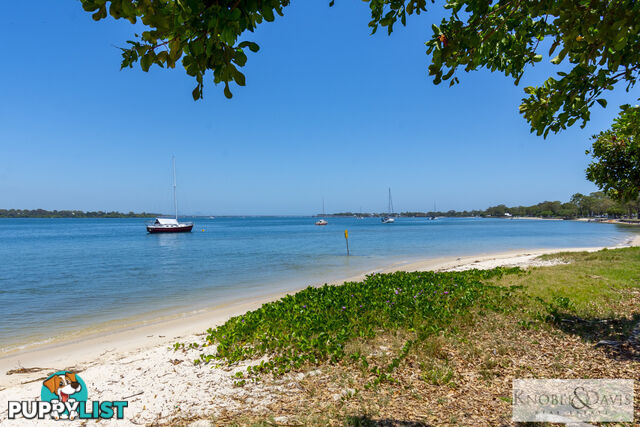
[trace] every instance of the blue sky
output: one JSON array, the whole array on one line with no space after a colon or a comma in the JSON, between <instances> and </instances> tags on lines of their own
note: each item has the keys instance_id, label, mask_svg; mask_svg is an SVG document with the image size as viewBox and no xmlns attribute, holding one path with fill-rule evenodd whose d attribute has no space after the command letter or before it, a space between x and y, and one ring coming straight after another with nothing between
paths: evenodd
<instances>
[{"instance_id":1,"label":"blue sky","mask_svg":"<svg viewBox=\"0 0 640 427\"><path fill-rule=\"evenodd\" d=\"M177 157L180 212L200 214L311 214L319 211L324 196L328 212L352 210L385 211L388 187L392 188L396 210L431 210L435 201L439 210L484 208L496 204L532 204L544 200L567 200L572 193L597 190L584 177L590 135L609 126L620 103L634 101L624 91L608 97L609 109L595 108L586 129L576 127L545 140L532 134L517 110L524 86L543 81L551 65L536 66L518 88L504 76L483 71L459 75L461 84L453 88L433 85L427 74L428 59L424 43L430 35L430 24L440 19L439 11L410 19L407 28L397 27L391 38L383 31L369 35L367 3L339 1L330 9L327 1L295 1L280 18L246 37L261 44L260 53L250 55L245 71L248 86L232 88L235 98L227 100L213 83L206 84L204 101L194 102L190 96L195 83L180 66L170 71L154 68L147 74L138 69L119 70L120 50L136 30L129 22L108 20L95 23L75 0L0 2L0 36L5 47L0 75L0 207L171 212L170 155Z\"/></svg>"}]
</instances>

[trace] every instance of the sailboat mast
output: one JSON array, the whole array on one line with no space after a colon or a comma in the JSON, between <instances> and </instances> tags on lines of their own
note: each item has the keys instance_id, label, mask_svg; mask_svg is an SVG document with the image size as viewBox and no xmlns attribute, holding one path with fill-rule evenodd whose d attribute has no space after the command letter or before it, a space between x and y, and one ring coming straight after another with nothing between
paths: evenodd
<instances>
[{"instance_id":1,"label":"sailboat mast","mask_svg":"<svg viewBox=\"0 0 640 427\"><path fill-rule=\"evenodd\" d=\"M324 218L325 215L325 206L324 197L322 200L322 214Z\"/></svg>"},{"instance_id":2,"label":"sailboat mast","mask_svg":"<svg viewBox=\"0 0 640 427\"><path fill-rule=\"evenodd\" d=\"M178 219L178 209L177 205L176 188L176 182L175 161L175 156L172 156L173 176L173 194L174 202L175 214L176 222Z\"/></svg>"},{"instance_id":3,"label":"sailboat mast","mask_svg":"<svg viewBox=\"0 0 640 427\"><path fill-rule=\"evenodd\" d=\"M391 189L389 187L388 191L389 193L388 210L390 215L393 214L393 206L391 193Z\"/></svg>"}]
</instances>

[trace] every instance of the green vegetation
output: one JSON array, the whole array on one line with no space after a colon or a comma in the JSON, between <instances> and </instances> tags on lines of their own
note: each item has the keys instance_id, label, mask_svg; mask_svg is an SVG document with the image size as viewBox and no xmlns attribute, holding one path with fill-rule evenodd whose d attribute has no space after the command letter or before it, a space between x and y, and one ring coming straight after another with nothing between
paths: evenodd
<instances>
[{"instance_id":1,"label":"green vegetation","mask_svg":"<svg viewBox=\"0 0 640 427\"><path fill-rule=\"evenodd\" d=\"M455 386L457 373L442 348L442 340L460 340L454 347L471 345L465 335L480 325L490 333L500 333L487 323L489 318L501 324L511 321L521 330L548 329L576 335L589 342L605 339L624 340L640 320L635 297L640 287L640 248L635 247L587 253L561 253L542 257L564 261L558 266L537 268L524 272L516 268L497 268L493 270L437 273L431 272L403 272L368 276L364 281L304 290L230 320L218 328L208 330L205 347L218 344L215 354L202 354L197 363L216 361L231 364L245 360L267 359L248 368L248 376L237 371L238 386L264 373L280 375L288 371L325 364L356 370L371 379L366 385L379 385L394 378L393 374L409 356L418 365L421 380L435 386ZM501 366L500 357L478 354L484 358L478 372L487 382L495 377ZM509 356L508 346L515 344L497 336L492 338L501 343L497 355ZM380 342L396 342L386 347L378 347ZM392 351L377 355L380 348Z\"/></svg>"},{"instance_id":2,"label":"green vegetation","mask_svg":"<svg viewBox=\"0 0 640 427\"><path fill-rule=\"evenodd\" d=\"M640 189L640 107L626 105L621 107L621 114L614 122L610 130L601 132L593 137L592 155L595 161L590 164L587 170L587 178L604 190L614 199L622 202L638 200Z\"/></svg>"},{"instance_id":3,"label":"green vegetation","mask_svg":"<svg viewBox=\"0 0 640 427\"><path fill-rule=\"evenodd\" d=\"M563 218L607 216L614 218L625 216L631 217L636 216L640 213L640 199L626 202L622 202L610 199L604 192L594 192L589 195L585 195L578 193L574 194L569 202L563 203L559 201L547 201L530 206L524 206L508 207L504 205L500 205L488 208L484 213L485 215L496 216L503 216L508 213L514 216L554 217Z\"/></svg>"},{"instance_id":4,"label":"green vegetation","mask_svg":"<svg viewBox=\"0 0 640 427\"><path fill-rule=\"evenodd\" d=\"M508 283L526 286L528 294L535 297L542 297L565 298L571 300L571 306L574 312L585 315L598 315L598 310L593 311L597 303L605 303L612 308L625 297L620 291L626 288L633 288L640 287L640 270L638 266L640 262L640 247L610 250L606 249L596 252L567 252L547 255L543 255L540 259L547 260L559 259L568 263L548 268L538 269L526 278L509 278Z\"/></svg>"},{"instance_id":5,"label":"green vegetation","mask_svg":"<svg viewBox=\"0 0 640 427\"><path fill-rule=\"evenodd\" d=\"M369 276L362 282L349 282L339 286L311 287L272 303L265 304L259 309L231 319L218 328L208 330L207 342L219 344L214 355L202 355L201 360L207 362L218 359L231 363L268 355L270 359L250 368L250 375L265 372L280 374L307 364L316 364L326 361L335 363L346 360L371 371L381 381L389 377L414 344L446 329L453 319L465 315L472 307L499 311L513 292L513 288L493 286L487 282L506 274L512 275L520 273L518 268L442 273L426 272L379 274ZM365 356L357 351L347 352L344 347L353 339L373 339L380 331L402 329L411 334L395 357L385 366L369 366ZM440 372L435 372L438 381L444 381Z\"/></svg>"},{"instance_id":6,"label":"green vegetation","mask_svg":"<svg viewBox=\"0 0 640 427\"><path fill-rule=\"evenodd\" d=\"M557 132L581 119L583 127L590 118L590 110L597 101L603 108L608 104L601 97L606 90L613 90L616 83L625 83L627 92L636 83L640 70L640 5L632 0L602 1L572 1L566 0L539 2L519 1L473 1L447 0L445 7L451 14L438 25L432 25L432 37L427 43L427 53L431 55L430 75L434 77L434 84L449 80L451 85L458 83L456 72L460 69L467 72L483 68L488 70L501 72L518 84L527 69L546 59L560 69L554 77L549 77L541 86L524 88L527 97L522 100L520 111L536 133L545 136L550 132ZM404 26L408 14L426 12L426 1L370 0L373 19L370 24L374 31L379 26L386 27L390 35L398 19Z\"/></svg>"},{"instance_id":7,"label":"green vegetation","mask_svg":"<svg viewBox=\"0 0 640 427\"><path fill-rule=\"evenodd\" d=\"M452 424L505 425L511 423L512 380L516 378L636 378L640 364L640 346L633 330L640 324L640 247L592 252L569 252L543 256L543 260L560 262L552 266L531 268L523 272L516 269L459 273L407 273L373 276L366 281L312 291L308 289L243 316L234 318L218 329L209 331L205 347L226 340L225 355L198 359L230 363L236 385L252 387L246 392L250 397L258 373L251 368L248 375L232 362L263 355L265 362L257 370L277 374L300 365L299 373L271 380L266 374L260 378L276 403L264 411L248 412L246 406L210 417L212 425L271 425L277 422L292 425L378 425L400 420L408 424L439 425L448 420ZM336 358L324 350L324 342L319 343L320 353L326 356L296 364L294 356L312 354L315 343L305 344L306 328L327 332L327 342L344 355ZM437 294L424 300L434 311L445 314L444 320L421 308L399 289L451 289L454 282L454 294ZM366 296L376 303L362 317L343 301ZM357 330L345 341L337 341L336 337L347 327ZM383 292L390 293L396 304L387 307ZM301 305L317 304L314 310L299 312ZM639 399L636 395L635 418L639 416ZM466 294L473 296L466 301L454 301ZM373 334L365 334L371 324Z\"/></svg>"},{"instance_id":8,"label":"green vegetation","mask_svg":"<svg viewBox=\"0 0 640 427\"><path fill-rule=\"evenodd\" d=\"M214 84L223 83L225 96L232 98L229 83L234 82L240 86L245 86L245 77L238 69L246 64L248 51L256 52L260 49L257 44L248 40L238 41L246 31L253 32L257 25L265 21L273 21L276 14L282 15L284 7L289 5L289 0L266 0L192 1L81 0L83 8L92 14L93 19L97 21L105 18L109 15L115 19L125 19L134 24L140 19L144 25L144 31L135 35L135 40L128 41L129 46L122 49L122 68L131 67L139 61L142 70L147 71L154 64L164 68L174 68L180 59L187 74L195 78L197 85L192 93L194 99L199 99L203 97L204 76L207 71L212 72Z\"/></svg>"},{"instance_id":9,"label":"green vegetation","mask_svg":"<svg viewBox=\"0 0 640 427\"><path fill-rule=\"evenodd\" d=\"M0 218L145 218L159 216L156 214L143 212L141 213L133 213L135 212L124 213L113 211L109 212L97 211L63 210L55 210L51 211L40 209L31 210L11 209L0 209Z\"/></svg>"}]
</instances>

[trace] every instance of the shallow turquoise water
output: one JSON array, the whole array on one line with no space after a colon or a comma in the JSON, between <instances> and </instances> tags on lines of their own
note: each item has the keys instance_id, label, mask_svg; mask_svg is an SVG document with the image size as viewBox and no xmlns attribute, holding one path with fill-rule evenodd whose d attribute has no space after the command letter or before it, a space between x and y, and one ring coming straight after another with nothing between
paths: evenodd
<instances>
[{"instance_id":1,"label":"shallow turquoise water","mask_svg":"<svg viewBox=\"0 0 640 427\"><path fill-rule=\"evenodd\" d=\"M614 245L623 242L633 230L613 225L564 221L540 221L466 218L436 220L401 218L391 225L380 224L379 219L329 218L329 226L315 227L313 218L303 217L196 219L193 233L150 235L145 232L144 219L0 219L0 346L6 348L18 342L34 341L96 323L129 317L160 309L187 311L247 296L298 288L352 275L396 262L421 258L503 251L509 249ZM349 229L351 257L346 257L343 229Z\"/></svg>"}]
</instances>

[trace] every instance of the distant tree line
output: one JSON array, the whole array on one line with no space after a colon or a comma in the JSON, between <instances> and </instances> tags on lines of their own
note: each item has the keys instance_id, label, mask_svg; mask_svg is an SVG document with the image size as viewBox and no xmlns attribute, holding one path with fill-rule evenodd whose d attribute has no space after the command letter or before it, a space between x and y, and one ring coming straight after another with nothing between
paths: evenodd
<instances>
[{"instance_id":1,"label":"distant tree line","mask_svg":"<svg viewBox=\"0 0 640 427\"><path fill-rule=\"evenodd\" d=\"M445 211L411 212L402 212L398 215L405 217L471 217L475 216L486 217L502 217L507 216L553 218L601 217L606 216L610 218L633 217L640 217L640 198L626 202L614 200L609 197L603 192L593 192L588 195L578 193L574 194L568 202L552 201L546 201L530 206L519 206L509 207L503 204L490 207L484 210L458 211L453 210ZM388 215L384 213L364 213L344 212L331 215L336 216L351 216L374 217Z\"/></svg>"},{"instance_id":2,"label":"distant tree line","mask_svg":"<svg viewBox=\"0 0 640 427\"><path fill-rule=\"evenodd\" d=\"M0 209L0 218L130 218L153 217L158 216L157 214L144 212L140 213L128 212L130 213L123 213L115 211L106 212L102 211L92 211L70 210L55 210L51 211L42 209L29 210L17 209Z\"/></svg>"},{"instance_id":3,"label":"distant tree line","mask_svg":"<svg viewBox=\"0 0 640 427\"><path fill-rule=\"evenodd\" d=\"M605 216L613 218L628 217L637 217L640 212L640 199L625 202L614 200L609 197L603 192L593 192L588 195L577 193L572 196L569 202L563 203L559 201L546 201L530 206L525 206L507 207L504 204L487 208L484 216L504 216L507 214L514 216L527 216L548 218L551 217L572 218L581 217L600 217Z\"/></svg>"}]
</instances>

